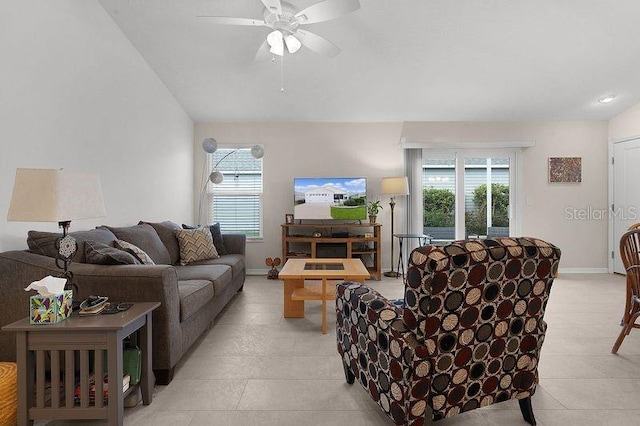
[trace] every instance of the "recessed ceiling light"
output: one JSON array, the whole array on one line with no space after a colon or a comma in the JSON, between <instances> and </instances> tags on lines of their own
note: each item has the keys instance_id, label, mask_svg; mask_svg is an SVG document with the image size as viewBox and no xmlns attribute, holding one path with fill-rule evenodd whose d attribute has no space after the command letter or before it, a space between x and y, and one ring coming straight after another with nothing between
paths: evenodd
<instances>
[{"instance_id":1,"label":"recessed ceiling light","mask_svg":"<svg viewBox=\"0 0 640 426\"><path fill-rule=\"evenodd\" d=\"M598 99L599 104L600 103L605 104L612 103L616 96L614 95L609 95Z\"/></svg>"}]
</instances>

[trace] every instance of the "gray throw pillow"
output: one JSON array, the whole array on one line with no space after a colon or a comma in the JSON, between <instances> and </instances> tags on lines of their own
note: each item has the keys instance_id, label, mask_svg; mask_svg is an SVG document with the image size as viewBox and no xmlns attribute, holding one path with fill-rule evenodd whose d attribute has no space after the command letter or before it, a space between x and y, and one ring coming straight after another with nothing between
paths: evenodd
<instances>
[{"instance_id":1,"label":"gray throw pillow","mask_svg":"<svg viewBox=\"0 0 640 426\"><path fill-rule=\"evenodd\" d=\"M109 245L117 238L109 229L98 228L93 230L75 231L70 233L76 240L78 244L78 250L72 260L74 262L86 263L84 241L94 241ZM55 241L63 235L60 233L56 233L30 230L32 231L28 231L27 243L30 250L33 253L55 258L57 257L58 251L55 246Z\"/></svg>"},{"instance_id":2,"label":"gray throw pillow","mask_svg":"<svg viewBox=\"0 0 640 426\"><path fill-rule=\"evenodd\" d=\"M210 231L212 236L214 245L219 256L230 254L229 253L224 245L223 236L222 237L219 221L209 226ZM184 224L181 226L185 229L194 229L197 227Z\"/></svg>"},{"instance_id":3,"label":"gray throw pillow","mask_svg":"<svg viewBox=\"0 0 640 426\"><path fill-rule=\"evenodd\" d=\"M151 222L140 221L138 224L140 225L145 223L153 227L164 245L165 245L169 253L171 260L171 264L175 265L179 264L180 258L180 247L175 232L176 229L181 229L180 225L170 221L159 222L155 223Z\"/></svg>"},{"instance_id":4,"label":"gray throw pillow","mask_svg":"<svg viewBox=\"0 0 640 426\"><path fill-rule=\"evenodd\" d=\"M93 241L85 241L84 244L86 263L106 265L131 264L138 264L140 263L134 256L127 252L105 244Z\"/></svg>"},{"instance_id":5,"label":"gray throw pillow","mask_svg":"<svg viewBox=\"0 0 640 426\"><path fill-rule=\"evenodd\" d=\"M171 257L167 248L163 243L158 234L151 225L143 223L143 224L126 227L114 227L104 226L108 229L119 239L130 243L138 247L149 255L155 264L167 265L171 264Z\"/></svg>"}]
</instances>

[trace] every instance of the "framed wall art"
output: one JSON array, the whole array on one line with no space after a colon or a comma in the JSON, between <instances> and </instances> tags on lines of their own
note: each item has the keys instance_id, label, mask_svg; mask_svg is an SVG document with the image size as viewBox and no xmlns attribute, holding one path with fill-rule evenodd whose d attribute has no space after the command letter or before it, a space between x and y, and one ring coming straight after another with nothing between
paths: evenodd
<instances>
[{"instance_id":1,"label":"framed wall art","mask_svg":"<svg viewBox=\"0 0 640 426\"><path fill-rule=\"evenodd\" d=\"M581 183L582 179L582 157L549 157L548 170L548 179L549 183Z\"/></svg>"}]
</instances>

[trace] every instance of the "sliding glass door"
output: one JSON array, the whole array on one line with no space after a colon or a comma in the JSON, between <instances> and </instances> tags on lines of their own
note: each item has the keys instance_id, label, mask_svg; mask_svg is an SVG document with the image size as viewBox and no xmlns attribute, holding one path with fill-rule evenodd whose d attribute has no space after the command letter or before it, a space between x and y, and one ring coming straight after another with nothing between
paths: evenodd
<instances>
[{"instance_id":1,"label":"sliding glass door","mask_svg":"<svg viewBox=\"0 0 640 426\"><path fill-rule=\"evenodd\" d=\"M442 243L458 239L509 236L515 232L514 220L516 187L515 183L516 151L493 152L473 151L459 151L450 153L424 150L422 168L424 233L433 236L433 243Z\"/></svg>"}]
</instances>

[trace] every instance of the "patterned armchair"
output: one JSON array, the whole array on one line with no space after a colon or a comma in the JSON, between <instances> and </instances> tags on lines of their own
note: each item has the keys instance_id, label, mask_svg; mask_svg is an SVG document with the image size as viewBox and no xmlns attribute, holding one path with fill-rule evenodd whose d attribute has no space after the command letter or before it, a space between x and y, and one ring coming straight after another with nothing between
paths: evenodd
<instances>
[{"instance_id":1,"label":"patterned armchair","mask_svg":"<svg viewBox=\"0 0 640 426\"><path fill-rule=\"evenodd\" d=\"M546 328L543 317L551 286L558 267L560 250L547 242L532 238L496 238L492 239L457 241L441 247L427 246L414 250L410 256L403 308L396 306L373 290L363 285L346 282L337 286L337 347L342 358L347 382L351 384L356 378L373 399L396 424L417 426L502 401L518 398L524 420L535 426L530 397L534 394L538 380L537 366Z\"/></svg>"}]
</instances>

